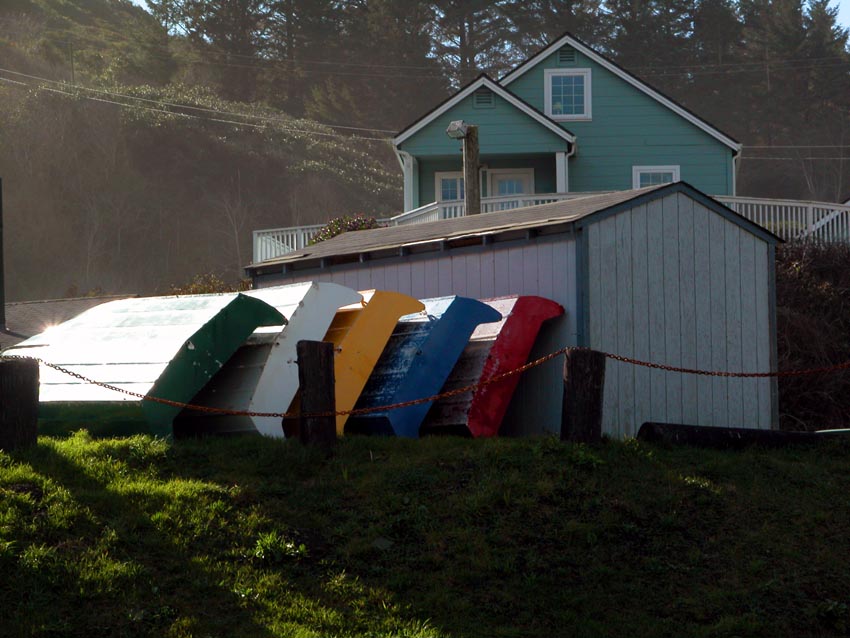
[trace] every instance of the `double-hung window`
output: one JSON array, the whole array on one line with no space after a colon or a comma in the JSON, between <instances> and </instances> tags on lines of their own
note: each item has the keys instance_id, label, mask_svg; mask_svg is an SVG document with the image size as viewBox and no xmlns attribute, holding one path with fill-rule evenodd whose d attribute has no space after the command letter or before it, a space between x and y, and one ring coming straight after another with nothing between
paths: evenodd
<instances>
[{"instance_id":1,"label":"double-hung window","mask_svg":"<svg viewBox=\"0 0 850 638\"><path fill-rule=\"evenodd\" d=\"M438 201L454 201L465 199L464 186L464 179L462 173L458 172L438 172L436 175L436 189Z\"/></svg>"},{"instance_id":2,"label":"double-hung window","mask_svg":"<svg viewBox=\"0 0 850 638\"><path fill-rule=\"evenodd\" d=\"M591 69L570 69L547 69L544 74L545 82L544 92L546 114L556 120L591 120Z\"/></svg>"},{"instance_id":3,"label":"double-hung window","mask_svg":"<svg viewBox=\"0 0 850 638\"><path fill-rule=\"evenodd\" d=\"M637 189L650 186L676 182L680 180L680 168L677 164L667 166L633 166L633 188Z\"/></svg>"}]
</instances>

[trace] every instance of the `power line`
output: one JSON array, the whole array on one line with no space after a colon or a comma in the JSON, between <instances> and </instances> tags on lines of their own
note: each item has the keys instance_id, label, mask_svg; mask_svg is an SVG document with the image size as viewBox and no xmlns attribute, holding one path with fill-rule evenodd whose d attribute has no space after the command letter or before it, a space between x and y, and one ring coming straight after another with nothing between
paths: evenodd
<instances>
[{"instance_id":1,"label":"power line","mask_svg":"<svg viewBox=\"0 0 850 638\"><path fill-rule=\"evenodd\" d=\"M258 129L264 129L265 125L218 118L214 118L136 104L129 104L97 97L77 94L59 89L46 86L42 86L37 88L71 97L86 99L92 101L120 106L131 109L140 109L164 114L193 119L227 124ZM376 141L386 142L388 138L337 134L276 126L279 131L302 134L308 136L330 137L349 140ZM34 86L0 76L0 81L8 82L14 84L31 88Z\"/></svg>"},{"instance_id":2,"label":"power line","mask_svg":"<svg viewBox=\"0 0 850 638\"><path fill-rule=\"evenodd\" d=\"M0 72L8 73L33 80L114 97L134 100L163 107L179 108L233 117L241 117L275 123L288 123L284 118L225 111L216 109L179 104L162 100L157 100L76 85L66 83L8 69L0 68ZM333 128L339 128L353 130L381 132L396 132L388 129L378 129L319 123L319 124ZM339 137L361 139L382 140L387 138L369 138L361 136L351 136L335 135ZM289 130L313 134L313 131L294 129L290 128ZM334 134L316 132L315 134L330 136ZM16 82L25 86L32 86L21 82ZM173 111L162 111L169 113L176 113ZM65 93L72 96L72 93ZM86 98L89 96L80 96Z\"/></svg>"}]
</instances>

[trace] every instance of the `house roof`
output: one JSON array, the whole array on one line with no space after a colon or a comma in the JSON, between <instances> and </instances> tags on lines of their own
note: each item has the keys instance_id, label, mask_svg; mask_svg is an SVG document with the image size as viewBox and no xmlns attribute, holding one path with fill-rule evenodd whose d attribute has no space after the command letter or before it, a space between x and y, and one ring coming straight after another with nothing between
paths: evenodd
<instances>
[{"instance_id":1,"label":"house roof","mask_svg":"<svg viewBox=\"0 0 850 638\"><path fill-rule=\"evenodd\" d=\"M480 88L486 88L505 100L516 108L571 144L575 143L575 136L548 116L509 91L484 73L453 95L442 102L397 134L392 141L396 147L414 135L432 121L452 108Z\"/></svg>"},{"instance_id":2,"label":"house roof","mask_svg":"<svg viewBox=\"0 0 850 638\"><path fill-rule=\"evenodd\" d=\"M590 194L547 204L425 223L343 233L331 239L262 263L250 265L245 269L251 274L277 273L290 268L302 269L380 257L388 257L445 248L451 244L456 245L478 242L484 243L496 237L538 232L547 228L556 232L558 226L580 227L606 214L613 214L623 209L660 198L673 193L682 192L736 224L771 243L782 242L780 238L745 218L684 182L632 190Z\"/></svg>"},{"instance_id":3,"label":"house roof","mask_svg":"<svg viewBox=\"0 0 850 638\"><path fill-rule=\"evenodd\" d=\"M10 302L5 304L6 325L7 331L0 330L0 351L8 348L30 337L41 333L51 326L67 321L89 309L106 302L129 297L136 295L115 295L111 296L85 297L34 301Z\"/></svg>"},{"instance_id":4,"label":"house roof","mask_svg":"<svg viewBox=\"0 0 850 638\"><path fill-rule=\"evenodd\" d=\"M628 71L609 58L595 50L587 44L569 33L566 33L525 60L499 79L499 84L505 87L523 75L556 51L565 45L570 45L584 55L685 119L730 148L736 153L740 152L742 147L741 143L709 123L690 110Z\"/></svg>"}]
</instances>

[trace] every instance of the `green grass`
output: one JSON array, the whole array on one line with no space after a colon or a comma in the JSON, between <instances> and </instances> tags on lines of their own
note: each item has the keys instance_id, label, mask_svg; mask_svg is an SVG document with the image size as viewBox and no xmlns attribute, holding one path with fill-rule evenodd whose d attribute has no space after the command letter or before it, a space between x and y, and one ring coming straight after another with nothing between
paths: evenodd
<instances>
[{"instance_id":1,"label":"green grass","mask_svg":"<svg viewBox=\"0 0 850 638\"><path fill-rule=\"evenodd\" d=\"M406 636L410 637L545 636L845 636L850 624L850 446L734 453L649 447L635 442L608 443L598 448L566 445L551 439L474 441L444 438L417 441L348 437L330 459L295 443L245 438L172 443L148 437L95 440L82 433L66 439L42 438L34 449L0 457L0 636Z\"/></svg>"}]
</instances>

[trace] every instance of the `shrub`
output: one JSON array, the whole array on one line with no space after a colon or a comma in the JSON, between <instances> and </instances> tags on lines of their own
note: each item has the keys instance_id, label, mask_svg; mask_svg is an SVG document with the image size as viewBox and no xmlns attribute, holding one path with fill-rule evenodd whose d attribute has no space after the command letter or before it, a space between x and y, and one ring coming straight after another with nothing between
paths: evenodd
<instances>
[{"instance_id":1,"label":"shrub","mask_svg":"<svg viewBox=\"0 0 850 638\"><path fill-rule=\"evenodd\" d=\"M185 295L232 292L240 292L250 289L250 280L246 279L240 280L236 282L226 282L218 276L212 273L207 273L194 276L190 282L182 285L171 285L170 290L170 294L177 295Z\"/></svg>"},{"instance_id":2,"label":"shrub","mask_svg":"<svg viewBox=\"0 0 850 638\"><path fill-rule=\"evenodd\" d=\"M842 244L824 244L808 242L794 242L778 247L776 268L778 363L779 370L787 370L829 366L850 360L850 246ZM779 377L780 419L781 428L790 430L846 427L850 421L850 370L795 377Z\"/></svg>"},{"instance_id":3,"label":"shrub","mask_svg":"<svg viewBox=\"0 0 850 638\"><path fill-rule=\"evenodd\" d=\"M359 213L354 215L344 215L333 219L326 224L312 239L309 243L310 246L329 239L345 232L351 231L372 229L380 227L379 222L373 217L367 217Z\"/></svg>"}]
</instances>

